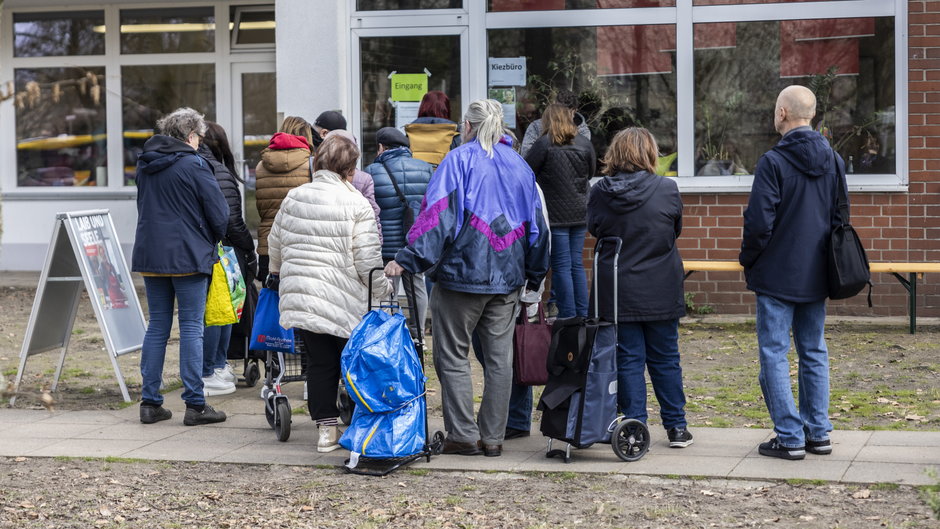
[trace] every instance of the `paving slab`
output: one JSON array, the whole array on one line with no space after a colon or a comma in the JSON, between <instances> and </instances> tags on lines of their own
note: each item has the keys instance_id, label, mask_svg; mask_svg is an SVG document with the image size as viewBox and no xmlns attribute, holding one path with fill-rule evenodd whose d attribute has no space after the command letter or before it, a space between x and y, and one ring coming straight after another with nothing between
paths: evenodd
<instances>
[{"instance_id":1,"label":"paving slab","mask_svg":"<svg viewBox=\"0 0 940 529\"><path fill-rule=\"evenodd\" d=\"M799 461L791 461L757 455L744 458L739 463L728 475L728 477L741 478L801 479L813 480L840 481L852 462L825 459L821 456L812 456L808 455L806 459Z\"/></svg>"},{"instance_id":2,"label":"paving slab","mask_svg":"<svg viewBox=\"0 0 940 529\"><path fill-rule=\"evenodd\" d=\"M871 445L894 446L927 447L940 447L940 431L930 432L879 431L872 432L871 440L867 443Z\"/></svg>"},{"instance_id":3,"label":"paving slab","mask_svg":"<svg viewBox=\"0 0 940 529\"><path fill-rule=\"evenodd\" d=\"M906 447L911 449L903 450L896 446L866 446L861 449L855 460L862 462L903 463L912 463L928 465L940 465L940 448L936 447Z\"/></svg>"},{"instance_id":4,"label":"paving slab","mask_svg":"<svg viewBox=\"0 0 940 529\"><path fill-rule=\"evenodd\" d=\"M60 440L51 438L28 437L8 438L4 438L0 437L0 456L7 456L11 457L24 456L26 452L25 447L31 447L35 450L41 450L50 445L61 442Z\"/></svg>"},{"instance_id":5,"label":"paving slab","mask_svg":"<svg viewBox=\"0 0 940 529\"><path fill-rule=\"evenodd\" d=\"M123 457L153 460L198 461L212 461L223 455L244 447L247 443L227 443L220 439L212 443L205 443L197 446L190 440L179 440L172 438L153 442L129 451L123 455Z\"/></svg>"},{"instance_id":6,"label":"paving slab","mask_svg":"<svg viewBox=\"0 0 940 529\"><path fill-rule=\"evenodd\" d=\"M931 465L896 463L870 462L853 462L843 477L843 481L861 483L894 483L910 485L936 485L937 480L929 475L927 470L932 469L940 477L940 465Z\"/></svg>"},{"instance_id":7,"label":"paving slab","mask_svg":"<svg viewBox=\"0 0 940 529\"><path fill-rule=\"evenodd\" d=\"M29 451L26 455L32 456L55 457L59 456L76 457L134 457L124 455L149 444L149 441L133 440L89 439L68 439L47 446L39 447Z\"/></svg>"},{"instance_id":8,"label":"paving slab","mask_svg":"<svg viewBox=\"0 0 940 529\"><path fill-rule=\"evenodd\" d=\"M41 421L32 423L17 423L0 429L0 439L35 438L69 439L100 428L100 425L92 424L50 423Z\"/></svg>"},{"instance_id":9,"label":"paving slab","mask_svg":"<svg viewBox=\"0 0 940 529\"><path fill-rule=\"evenodd\" d=\"M74 436L75 439L98 439L155 441L168 438L185 432L188 427L162 424L156 425L146 425L139 422L133 423L125 422L125 423L103 426L97 426L83 433Z\"/></svg>"},{"instance_id":10,"label":"paving slab","mask_svg":"<svg viewBox=\"0 0 940 529\"><path fill-rule=\"evenodd\" d=\"M49 417L43 419L43 422L49 424L90 424L94 425L109 424L117 424L123 422L125 418L113 414L109 411L66 411L51 413Z\"/></svg>"}]
</instances>

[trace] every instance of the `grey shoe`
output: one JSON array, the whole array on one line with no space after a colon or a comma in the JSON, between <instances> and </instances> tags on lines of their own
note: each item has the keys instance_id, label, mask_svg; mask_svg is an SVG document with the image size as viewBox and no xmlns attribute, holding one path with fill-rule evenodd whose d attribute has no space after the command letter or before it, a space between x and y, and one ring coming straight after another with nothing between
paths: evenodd
<instances>
[{"instance_id":1,"label":"grey shoe","mask_svg":"<svg viewBox=\"0 0 940 529\"><path fill-rule=\"evenodd\" d=\"M184 425L190 426L224 422L226 419L226 415L223 411L218 411L206 404L201 412L193 408L187 408L184 419Z\"/></svg>"},{"instance_id":2,"label":"grey shoe","mask_svg":"<svg viewBox=\"0 0 940 529\"><path fill-rule=\"evenodd\" d=\"M141 404L139 414L141 422L145 424L152 424L161 421L170 419L173 416L171 411L161 406L154 406Z\"/></svg>"}]
</instances>

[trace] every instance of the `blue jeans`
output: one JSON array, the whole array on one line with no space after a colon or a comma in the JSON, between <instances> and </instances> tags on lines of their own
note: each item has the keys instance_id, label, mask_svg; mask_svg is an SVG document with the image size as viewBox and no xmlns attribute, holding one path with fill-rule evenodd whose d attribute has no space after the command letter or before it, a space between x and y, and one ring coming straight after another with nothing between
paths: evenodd
<instances>
[{"instance_id":1,"label":"blue jeans","mask_svg":"<svg viewBox=\"0 0 940 529\"><path fill-rule=\"evenodd\" d=\"M203 273L184 276L170 277L144 277L149 313L149 320L141 351L142 402L162 406L163 400L160 389L168 339L171 331L174 301L179 303L178 319L180 336L179 354L180 375L184 388L182 398L187 405L199 406L205 404L202 379L204 318L208 281L208 276Z\"/></svg>"},{"instance_id":2,"label":"blue jeans","mask_svg":"<svg viewBox=\"0 0 940 529\"><path fill-rule=\"evenodd\" d=\"M531 427L531 418L533 403L533 396L532 387L513 383L511 387L507 425L507 428L511 428L524 431L530 431ZM485 362L480 339L475 330L472 335L472 346L476 357L485 371Z\"/></svg>"},{"instance_id":3,"label":"blue jeans","mask_svg":"<svg viewBox=\"0 0 940 529\"><path fill-rule=\"evenodd\" d=\"M204 331L203 346L203 354L202 377L208 377L213 375L215 369L223 368L227 362L227 354L230 342L232 330L232 324L221 326L206 326Z\"/></svg>"},{"instance_id":4,"label":"blue jeans","mask_svg":"<svg viewBox=\"0 0 940 529\"><path fill-rule=\"evenodd\" d=\"M832 425L828 418L829 398L829 372L828 353L824 337L824 325L826 314L826 300L809 303L791 303L758 293L756 319L760 366L759 380L762 392L780 444L786 447L803 447L807 439L814 441L828 440ZM799 411L794 403L788 358L791 327L798 358Z\"/></svg>"},{"instance_id":5,"label":"blue jeans","mask_svg":"<svg viewBox=\"0 0 940 529\"><path fill-rule=\"evenodd\" d=\"M660 406L660 415L665 430L687 426L684 409L686 401L684 393L678 346L678 319L638 322L622 322L618 324L617 364L618 368L618 403L620 410L626 417L646 422L648 416L645 371L648 370L653 389Z\"/></svg>"},{"instance_id":6,"label":"blue jeans","mask_svg":"<svg viewBox=\"0 0 940 529\"><path fill-rule=\"evenodd\" d=\"M586 317L588 300L587 285L582 256L586 226L551 228L551 253L550 257L552 274L551 281L553 294L558 310L558 318L565 318L579 316Z\"/></svg>"}]
</instances>

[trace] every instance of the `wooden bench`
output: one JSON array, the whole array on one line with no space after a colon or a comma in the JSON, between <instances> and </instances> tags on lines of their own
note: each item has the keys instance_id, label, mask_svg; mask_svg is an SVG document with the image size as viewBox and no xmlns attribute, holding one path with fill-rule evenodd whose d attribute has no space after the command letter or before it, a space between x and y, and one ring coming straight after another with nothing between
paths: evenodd
<instances>
[{"instance_id":1,"label":"wooden bench","mask_svg":"<svg viewBox=\"0 0 940 529\"><path fill-rule=\"evenodd\" d=\"M909 295L908 309L909 313L909 332L913 335L916 331L916 308L917 278L926 273L940 273L940 263L914 262L910 263L872 262L869 269L873 273L891 273L907 291ZM696 271L735 272L742 272L743 268L737 261L730 261L704 260L706 261L684 261L685 279ZM906 279L902 274L907 274Z\"/></svg>"}]
</instances>

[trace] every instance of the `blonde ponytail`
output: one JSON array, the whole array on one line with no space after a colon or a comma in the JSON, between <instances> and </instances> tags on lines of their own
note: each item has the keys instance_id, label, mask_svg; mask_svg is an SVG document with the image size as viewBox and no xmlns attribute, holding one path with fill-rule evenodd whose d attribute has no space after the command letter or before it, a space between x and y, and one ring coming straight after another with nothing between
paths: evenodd
<instances>
[{"instance_id":1,"label":"blonde ponytail","mask_svg":"<svg viewBox=\"0 0 940 529\"><path fill-rule=\"evenodd\" d=\"M504 118L501 104L493 99L476 100L470 104L464 118L471 124L470 139L476 138L489 157L493 158L493 148L500 140L504 126Z\"/></svg>"}]
</instances>

